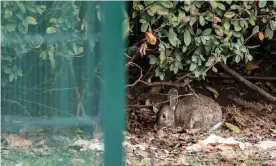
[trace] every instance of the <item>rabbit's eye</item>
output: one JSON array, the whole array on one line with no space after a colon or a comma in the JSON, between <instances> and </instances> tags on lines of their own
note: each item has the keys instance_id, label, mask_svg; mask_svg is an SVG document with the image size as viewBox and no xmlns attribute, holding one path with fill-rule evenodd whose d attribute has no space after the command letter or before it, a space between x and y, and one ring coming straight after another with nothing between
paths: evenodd
<instances>
[{"instance_id":1,"label":"rabbit's eye","mask_svg":"<svg viewBox=\"0 0 276 166\"><path fill-rule=\"evenodd\" d=\"M165 118L166 118L166 114L163 114L162 117Z\"/></svg>"}]
</instances>

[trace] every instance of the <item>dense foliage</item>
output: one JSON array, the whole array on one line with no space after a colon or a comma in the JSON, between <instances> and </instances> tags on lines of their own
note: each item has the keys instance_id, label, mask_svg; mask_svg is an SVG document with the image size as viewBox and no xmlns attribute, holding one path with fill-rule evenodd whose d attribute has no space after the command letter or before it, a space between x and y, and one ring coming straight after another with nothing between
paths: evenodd
<instances>
[{"instance_id":1,"label":"dense foliage","mask_svg":"<svg viewBox=\"0 0 276 166\"><path fill-rule=\"evenodd\" d=\"M236 63L247 62L253 58L249 51L250 47L249 42L252 37L254 37L261 41L265 39L272 39L276 29L276 1L233 1L228 0L224 1L187 1L183 2L179 1L133 1L133 12L131 17L132 21L132 27L139 27L140 31L147 34L152 34L151 38L157 38L157 43L148 41L143 45L144 48L146 43L149 47L153 47L155 51L148 52L147 54L150 59L149 63L155 67L155 74L163 80L167 72L172 72L177 73L181 70L193 72L196 78L203 78L211 67L218 62L222 62L226 63L228 61Z\"/></svg>"},{"instance_id":2,"label":"dense foliage","mask_svg":"<svg viewBox=\"0 0 276 166\"><path fill-rule=\"evenodd\" d=\"M150 43L143 43L143 47L147 44L151 51L146 51L149 58L149 62L155 69L155 74L163 80L166 72L170 72L177 73L181 70L190 71L194 73L196 77L204 77L207 71L215 64L220 61L225 63L230 60L237 63L242 62L246 62L252 59L249 49L248 44L251 38L254 37L261 41L265 38L272 39L276 29L276 1L230 1L225 1L152 1L133 1L132 11L128 15L124 11L125 19L123 20L124 34L124 38L132 33L136 36L144 33L151 37L156 38L157 42ZM2 86L24 75L19 62L26 57L33 55L39 56L41 60L48 61L54 72L63 60L82 56L85 51L85 41L90 47L90 52L99 40L99 34L100 30L88 26L88 18L96 17L89 23L96 25L103 20L100 4L96 2L90 7L84 2L34 2L1 2L2 7L1 38ZM139 32L133 30L139 26ZM90 38L86 37L90 30Z\"/></svg>"},{"instance_id":3,"label":"dense foliage","mask_svg":"<svg viewBox=\"0 0 276 166\"><path fill-rule=\"evenodd\" d=\"M72 1L64 2L60 1L52 2L41 2L37 1L23 2L13 1L11 2L5 1L1 3L2 7L1 28L1 61L3 62L1 66L2 72L2 86L24 75L24 70L22 73L22 66L20 66L20 62L25 58L32 56L34 61L36 57L40 57L41 61L49 62L50 66L53 71L57 71L57 68L64 59L72 59L75 57L80 57L83 55L85 42L87 42L91 49L91 52L98 40L99 32L95 27L100 22L102 18L100 6L95 2L89 6L86 2L76 2ZM87 15L92 15L90 18L91 23L88 27L88 22ZM91 33L89 39L87 33Z\"/></svg>"}]
</instances>

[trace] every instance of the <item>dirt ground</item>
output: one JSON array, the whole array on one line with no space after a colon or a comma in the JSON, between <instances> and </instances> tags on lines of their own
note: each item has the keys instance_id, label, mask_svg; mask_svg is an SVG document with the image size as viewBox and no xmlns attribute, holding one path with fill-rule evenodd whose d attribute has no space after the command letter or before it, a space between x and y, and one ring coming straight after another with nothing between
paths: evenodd
<instances>
[{"instance_id":1,"label":"dirt ground","mask_svg":"<svg viewBox=\"0 0 276 166\"><path fill-rule=\"evenodd\" d=\"M242 146L233 143L223 144L212 143L200 149L193 148L201 141L212 136L219 136L223 138L231 138L245 145L250 144L257 144L261 141L276 141L276 106L266 102L256 93L249 90L241 84L232 80L222 79L208 79L204 82L194 82L190 84L196 93L201 93L214 98L223 108L223 115L228 125L224 124L220 130L210 133L203 133L185 130L178 128L164 128L160 129L155 123L156 113L160 106L159 104L167 100L165 95L170 87L151 87L133 88L136 97L128 101L127 118L127 128L123 145L125 152L125 165L136 166L182 165L191 165L195 166L208 165L237 165L241 166L254 165L276 165L276 146L273 148L262 149L254 147L241 148ZM74 165L78 166L87 165L102 165L102 151L101 134L97 135L94 134L92 139L85 136L85 132L79 129L67 129L57 126L48 131L37 126L31 126L26 133L21 127L19 134L14 135L7 133L1 133L1 165L7 166L14 165L18 166L33 165ZM253 82L275 96L275 94L272 87L276 86L274 82L260 82ZM179 88L179 95L190 93L189 88Z\"/></svg>"},{"instance_id":2,"label":"dirt ground","mask_svg":"<svg viewBox=\"0 0 276 166\"><path fill-rule=\"evenodd\" d=\"M164 96L167 92L169 88L163 89L161 88L160 92L149 94L154 91L150 88L141 90L148 93L141 93L133 100L129 100L128 119L128 131L126 135L125 145L127 153L127 164L130 165L276 165L276 148L268 150L231 148L227 147L219 148L210 147L197 151L188 151L187 147L197 143L200 140L206 139L211 133L195 133L184 130L178 130L175 128L167 128L159 129L155 124L156 111L159 109L158 104L156 107L147 107L148 105L161 102L167 100ZM201 93L206 95L212 97L223 107L223 114L225 118L225 122L232 124L239 128L241 132L235 132L225 125L218 131L212 134L226 138L232 137L236 140L253 144L266 140L276 141L276 107L262 100L264 99L241 84L232 80L221 79L213 80L209 79L204 83L200 82L191 84L196 93ZM254 82L269 92L273 94L270 89L265 86L266 82ZM188 89L183 88L178 90L180 95L189 93ZM215 99L214 92L218 94ZM273 86L273 83L269 85Z\"/></svg>"}]
</instances>

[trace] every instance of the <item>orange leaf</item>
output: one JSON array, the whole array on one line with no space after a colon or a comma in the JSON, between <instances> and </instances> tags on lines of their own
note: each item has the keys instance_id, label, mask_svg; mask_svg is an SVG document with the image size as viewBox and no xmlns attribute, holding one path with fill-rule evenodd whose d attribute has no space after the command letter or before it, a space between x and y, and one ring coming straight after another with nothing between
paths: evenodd
<instances>
[{"instance_id":1,"label":"orange leaf","mask_svg":"<svg viewBox=\"0 0 276 166\"><path fill-rule=\"evenodd\" d=\"M212 21L214 21L212 22L216 24L218 21L217 17L213 17Z\"/></svg>"},{"instance_id":2,"label":"orange leaf","mask_svg":"<svg viewBox=\"0 0 276 166\"><path fill-rule=\"evenodd\" d=\"M146 32L145 34L147 42L152 45L155 45L157 40L155 36L150 32Z\"/></svg>"},{"instance_id":3,"label":"orange leaf","mask_svg":"<svg viewBox=\"0 0 276 166\"><path fill-rule=\"evenodd\" d=\"M264 40L264 34L261 32L259 32L258 35L259 39L262 41Z\"/></svg>"}]
</instances>

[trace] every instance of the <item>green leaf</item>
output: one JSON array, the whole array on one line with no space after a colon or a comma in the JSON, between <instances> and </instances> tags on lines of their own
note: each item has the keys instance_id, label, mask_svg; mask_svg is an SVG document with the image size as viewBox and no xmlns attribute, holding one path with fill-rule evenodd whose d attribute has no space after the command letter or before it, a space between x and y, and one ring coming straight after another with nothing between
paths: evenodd
<instances>
[{"instance_id":1,"label":"green leaf","mask_svg":"<svg viewBox=\"0 0 276 166\"><path fill-rule=\"evenodd\" d=\"M165 15L169 13L167 12L169 12L167 8L166 8L162 5L158 3L156 3L150 7L151 8L147 10L150 15L153 16L152 14L157 13L155 14L161 15Z\"/></svg>"},{"instance_id":2,"label":"green leaf","mask_svg":"<svg viewBox=\"0 0 276 166\"><path fill-rule=\"evenodd\" d=\"M191 63L190 67L189 68L190 71L194 71L196 69L197 65L195 63Z\"/></svg>"},{"instance_id":3,"label":"green leaf","mask_svg":"<svg viewBox=\"0 0 276 166\"><path fill-rule=\"evenodd\" d=\"M252 35L253 35L259 32L259 26L258 25L254 27L252 31Z\"/></svg>"},{"instance_id":4,"label":"green leaf","mask_svg":"<svg viewBox=\"0 0 276 166\"><path fill-rule=\"evenodd\" d=\"M173 7L173 3L169 1L161 1L163 2L159 2L165 7L168 8L172 8Z\"/></svg>"},{"instance_id":5,"label":"green leaf","mask_svg":"<svg viewBox=\"0 0 276 166\"><path fill-rule=\"evenodd\" d=\"M230 30L230 22L227 20L226 20L223 25L225 29L226 30Z\"/></svg>"},{"instance_id":6,"label":"green leaf","mask_svg":"<svg viewBox=\"0 0 276 166\"><path fill-rule=\"evenodd\" d=\"M216 9L217 7L217 2L213 1L210 1L210 3L213 9Z\"/></svg>"},{"instance_id":7,"label":"green leaf","mask_svg":"<svg viewBox=\"0 0 276 166\"><path fill-rule=\"evenodd\" d=\"M45 11L44 10L37 6L36 7L36 11L40 14L41 14Z\"/></svg>"},{"instance_id":8,"label":"green leaf","mask_svg":"<svg viewBox=\"0 0 276 166\"><path fill-rule=\"evenodd\" d=\"M27 23L34 25L38 24L37 23L36 19L30 16L27 16L26 19Z\"/></svg>"},{"instance_id":9,"label":"green leaf","mask_svg":"<svg viewBox=\"0 0 276 166\"><path fill-rule=\"evenodd\" d=\"M73 44L73 49L74 53L77 53L77 46L75 42Z\"/></svg>"},{"instance_id":10,"label":"green leaf","mask_svg":"<svg viewBox=\"0 0 276 166\"><path fill-rule=\"evenodd\" d=\"M41 57L44 61L47 57L47 53L44 51L43 50L40 54L40 59Z\"/></svg>"},{"instance_id":11,"label":"green leaf","mask_svg":"<svg viewBox=\"0 0 276 166\"><path fill-rule=\"evenodd\" d=\"M204 26L205 25L205 21L204 17L200 15L199 18L199 22L201 26Z\"/></svg>"},{"instance_id":12,"label":"green leaf","mask_svg":"<svg viewBox=\"0 0 276 166\"><path fill-rule=\"evenodd\" d=\"M237 26L234 26L235 31L239 32L242 28L240 25L235 25Z\"/></svg>"},{"instance_id":13,"label":"green leaf","mask_svg":"<svg viewBox=\"0 0 276 166\"><path fill-rule=\"evenodd\" d=\"M185 53L187 50L187 46L183 45L182 49L182 53Z\"/></svg>"},{"instance_id":14,"label":"green leaf","mask_svg":"<svg viewBox=\"0 0 276 166\"><path fill-rule=\"evenodd\" d=\"M178 46L181 42L177 37L177 34L175 33L173 28L172 27L169 29L169 33L167 34L169 41L174 47Z\"/></svg>"},{"instance_id":15,"label":"green leaf","mask_svg":"<svg viewBox=\"0 0 276 166\"><path fill-rule=\"evenodd\" d=\"M54 72L56 66L55 59L53 57L49 57L51 68Z\"/></svg>"},{"instance_id":16,"label":"green leaf","mask_svg":"<svg viewBox=\"0 0 276 166\"><path fill-rule=\"evenodd\" d=\"M79 53L82 53L84 50L84 48L82 47L79 48Z\"/></svg>"},{"instance_id":17,"label":"green leaf","mask_svg":"<svg viewBox=\"0 0 276 166\"><path fill-rule=\"evenodd\" d=\"M22 71L23 70L19 69L17 71L17 75L21 77L23 76Z\"/></svg>"},{"instance_id":18,"label":"green leaf","mask_svg":"<svg viewBox=\"0 0 276 166\"><path fill-rule=\"evenodd\" d=\"M211 28L208 28L204 30L202 34L203 35L205 35L206 36L211 34L212 30Z\"/></svg>"},{"instance_id":19,"label":"green leaf","mask_svg":"<svg viewBox=\"0 0 276 166\"><path fill-rule=\"evenodd\" d=\"M197 20L197 18L195 17L191 17L190 23L189 24L190 26L194 25L194 24Z\"/></svg>"},{"instance_id":20,"label":"green leaf","mask_svg":"<svg viewBox=\"0 0 276 166\"><path fill-rule=\"evenodd\" d=\"M12 72L10 67L9 69L8 67L4 69L4 73L9 74L13 73Z\"/></svg>"},{"instance_id":21,"label":"green leaf","mask_svg":"<svg viewBox=\"0 0 276 166\"><path fill-rule=\"evenodd\" d=\"M50 18L49 21L49 23L56 23L57 21L57 19L55 18Z\"/></svg>"},{"instance_id":22,"label":"green leaf","mask_svg":"<svg viewBox=\"0 0 276 166\"><path fill-rule=\"evenodd\" d=\"M5 29L9 32L11 32L15 30L17 26L17 24L15 23L7 23L9 24L5 25Z\"/></svg>"},{"instance_id":23,"label":"green leaf","mask_svg":"<svg viewBox=\"0 0 276 166\"><path fill-rule=\"evenodd\" d=\"M200 75L199 71L196 70L194 73L196 78L198 78Z\"/></svg>"},{"instance_id":24,"label":"green leaf","mask_svg":"<svg viewBox=\"0 0 276 166\"><path fill-rule=\"evenodd\" d=\"M179 53L176 53L175 55L176 61L177 59L180 63L181 61L181 57Z\"/></svg>"},{"instance_id":25,"label":"green leaf","mask_svg":"<svg viewBox=\"0 0 276 166\"><path fill-rule=\"evenodd\" d=\"M224 34L223 33L223 29L220 27L216 28L215 29L215 33L219 36L223 36Z\"/></svg>"},{"instance_id":26,"label":"green leaf","mask_svg":"<svg viewBox=\"0 0 276 166\"><path fill-rule=\"evenodd\" d=\"M125 39L127 37L130 30L129 21L127 17L125 20L124 18L123 25L123 38Z\"/></svg>"},{"instance_id":27,"label":"green leaf","mask_svg":"<svg viewBox=\"0 0 276 166\"><path fill-rule=\"evenodd\" d=\"M47 35L48 34L52 34L57 32L57 29L54 27L48 27L46 30Z\"/></svg>"},{"instance_id":28,"label":"green leaf","mask_svg":"<svg viewBox=\"0 0 276 166\"><path fill-rule=\"evenodd\" d=\"M235 13L233 12L226 12L224 15L224 17L229 18L231 18L235 16Z\"/></svg>"},{"instance_id":29,"label":"green leaf","mask_svg":"<svg viewBox=\"0 0 276 166\"><path fill-rule=\"evenodd\" d=\"M142 19L140 19L139 22L143 24L144 23L148 23L146 20Z\"/></svg>"},{"instance_id":30,"label":"green leaf","mask_svg":"<svg viewBox=\"0 0 276 166\"><path fill-rule=\"evenodd\" d=\"M270 27L272 30L276 30L276 21L270 20Z\"/></svg>"},{"instance_id":31,"label":"green leaf","mask_svg":"<svg viewBox=\"0 0 276 166\"><path fill-rule=\"evenodd\" d=\"M236 55L235 58L235 62L238 63L239 63L241 59L240 55Z\"/></svg>"},{"instance_id":32,"label":"green leaf","mask_svg":"<svg viewBox=\"0 0 276 166\"><path fill-rule=\"evenodd\" d=\"M14 78L14 74L10 74L9 77L9 81L12 82Z\"/></svg>"},{"instance_id":33,"label":"green leaf","mask_svg":"<svg viewBox=\"0 0 276 166\"><path fill-rule=\"evenodd\" d=\"M97 17L100 22L102 21L102 17L101 10L99 8L96 13Z\"/></svg>"},{"instance_id":34,"label":"green leaf","mask_svg":"<svg viewBox=\"0 0 276 166\"><path fill-rule=\"evenodd\" d=\"M22 34L27 34L28 30L28 23L27 26L24 26L22 22L18 24L18 28L19 32L24 33Z\"/></svg>"},{"instance_id":35,"label":"green leaf","mask_svg":"<svg viewBox=\"0 0 276 166\"><path fill-rule=\"evenodd\" d=\"M258 4L259 8L262 8L266 6L267 1L265 0L260 0Z\"/></svg>"},{"instance_id":36,"label":"green leaf","mask_svg":"<svg viewBox=\"0 0 276 166\"><path fill-rule=\"evenodd\" d=\"M217 3L217 7L222 10L225 10L225 6L221 3Z\"/></svg>"},{"instance_id":37,"label":"green leaf","mask_svg":"<svg viewBox=\"0 0 276 166\"><path fill-rule=\"evenodd\" d=\"M184 33L184 42L186 46L189 46L191 42L191 35L188 29L186 29Z\"/></svg>"},{"instance_id":38,"label":"green leaf","mask_svg":"<svg viewBox=\"0 0 276 166\"><path fill-rule=\"evenodd\" d=\"M240 8L240 6L236 5L231 5L230 9L235 9L233 10Z\"/></svg>"},{"instance_id":39,"label":"green leaf","mask_svg":"<svg viewBox=\"0 0 276 166\"><path fill-rule=\"evenodd\" d=\"M209 67L210 66L214 63L211 61L207 61L205 64L205 66Z\"/></svg>"},{"instance_id":40,"label":"green leaf","mask_svg":"<svg viewBox=\"0 0 276 166\"><path fill-rule=\"evenodd\" d=\"M142 23L141 28L141 32L146 32L149 26L149 24L147 23Z\"/></svg>"},{"instance_id":41,"label":"green leaf","mask_svg":"<svg viewBox=\"0 0 276 166\"><path fill-rule=\"evenodd\" d=\"M253 27L255 25L255 21L251 18L250 17L249 22Z\"/></svg>"},{"instance_id":42,"label":"green leaf","mask_svg":"<svg viewBox=\"0 0 276 166\"><path fill-rule=\"evenodd\" d=\"M192 55L192 60L193 62L197 62L197 57L194 55Z\"/></svg>"},{"instance_id":43,"label":"green leaf","mask_svg":"<svg viewBox=\"0 0 276 166\"><path fill-rule=\"evenodd\" d=\"M26 13L26 10L23 4L21 3L23 2L18 2L17 4L21 12L24 14Z\"/></svg>"},{"instance_id":44,"label":"green leaf","mask_svg":"<svg viewBox=\"0 0 276 166\"><path fill-rule=\"evenodd\" d=\"M273 32L270 28L266 28L265 31L265 37L269 39L272 39L274 34L274 30Z\"/></svg>"},{"instance_id":45,"label":"green leaf","mask_svg":"<svg viewBox=\"0 0 276 166\"><path fill-rule=\"evenodd\" d=\"M161 51L160 55L159 56L160 63L163 63L165 59L165 51Z\"/></svg>"},{"instance_id":46,"label":"green leaf","mask_svg":"<svg viewBox=\"0 0 276 166\"><path fill-rule=\"evenodd\" d=\"M149 63L153 65L154 64L157 62L157 58L153 55L149 55L150 61Z\"/></svg>"}]
</instances>

